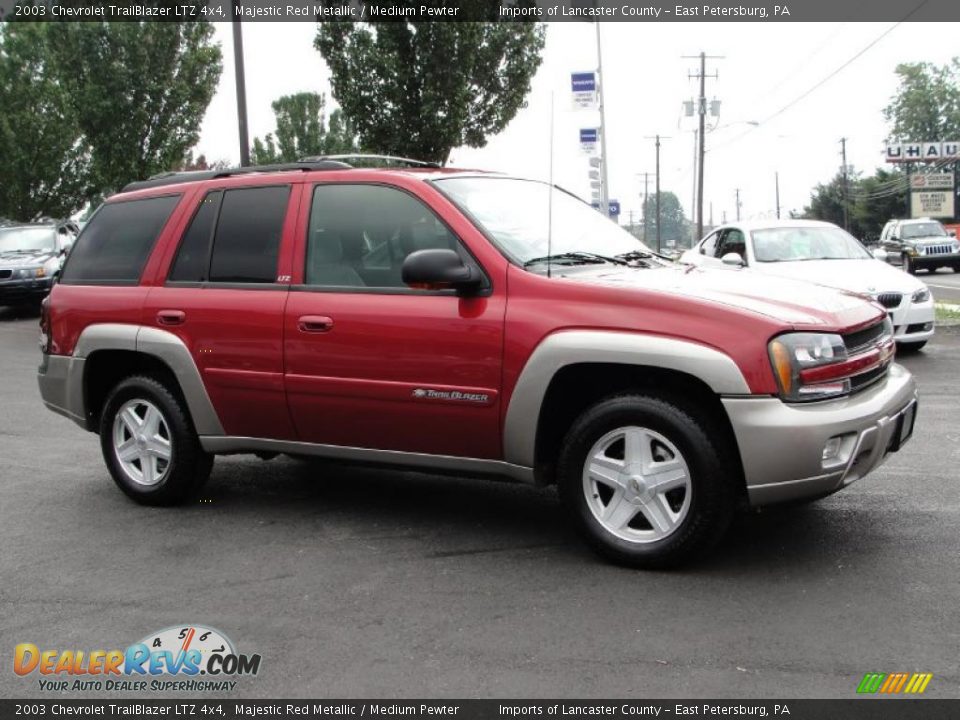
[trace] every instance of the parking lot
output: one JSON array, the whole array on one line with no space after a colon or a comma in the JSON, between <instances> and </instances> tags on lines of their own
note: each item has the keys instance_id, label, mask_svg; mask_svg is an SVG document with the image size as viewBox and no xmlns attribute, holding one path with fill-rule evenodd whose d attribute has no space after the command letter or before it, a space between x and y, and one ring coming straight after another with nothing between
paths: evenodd
<instances>
[{"instance_id":1,"label":"parking lot","mask_svg":"<svg viewBox=\"0 0 960 720\"><path fill-rule=\"evenodd\" d=\"M201 502L181 509L137 507L115 488L102 463L97 438L43 408L36 388L37 318L0 308L0 440L4 452L0 472L0 641L7 669L0 674L0 694L6 697L40 697L35 678L19 678L8 669L13 646L28 641L45 648L122 648L158 629L191 621L222 629L241 651L264 657L259 677L242 679L233 697L595 697L851 697L865 672L933 672L927 696L959 697L957 602L960 595L960 371L960 327L942 328L924 351L902 360L918 377L922 398L914 439L872 476L815 505L742 516L717 552L694 567L663 573L631 571L604 564L566 529L554 491L487 481L249 457L219 458ZM942 282L960 286L949 273Z\"/></svg>"}]
</instances>

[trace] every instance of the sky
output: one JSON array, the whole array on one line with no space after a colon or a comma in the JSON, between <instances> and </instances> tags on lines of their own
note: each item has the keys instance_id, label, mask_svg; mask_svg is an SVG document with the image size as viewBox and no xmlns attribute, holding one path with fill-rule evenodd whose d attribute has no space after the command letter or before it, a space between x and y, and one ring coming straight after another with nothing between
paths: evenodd
<instances>
[{"instance_id":1,"label":"sky","mask_svg":"<svg viewBox=\"0 0 960 720\"><path fill-rule=\"evenodd\" d=\"M723 58L709 61L707 97L721 100L720 116L709 120L715 129L707 132L704 201L705 220L734 220L736 190L740 190L741 218L762 218L775 216L775 174L779 174L782 214L805 206L816 183L828 181L840 168L840 138L847 137L847 163L868 174L883 164L883 144L889 128L881 113L897 89L895 67L902 62L926 61L941 64L958 54L947 23L645 23L600 24L610 197L621 202L623 224L633 215L639 221L646 171L652 193L655 156L653 135L661 134L661 190L676 192L688 216L692 215L695 118L683 118L682 102L697 95L697 81L687 78L699 61L680 57L704 52ZM554 117L553 181L589 200L588 158L579 148L578 129L599 125L599 112L572 109L569 73L597 68L596 25L587 23L547 23L546 47L525 108L483 148L459 148L451 154L450 166L499 171L549 180L551 103ZM243 33L250 139L274 130L271 102L281 95L305 91L329 93L329 70L313 45L314 23L243 23ZM203 124L197 151L211 160L239 161L232 34L229 23L217 23L216 34L224 53L224 72ZM955 138L914 138L919 140L959 140Z\"/></svg>"}]
</instances>

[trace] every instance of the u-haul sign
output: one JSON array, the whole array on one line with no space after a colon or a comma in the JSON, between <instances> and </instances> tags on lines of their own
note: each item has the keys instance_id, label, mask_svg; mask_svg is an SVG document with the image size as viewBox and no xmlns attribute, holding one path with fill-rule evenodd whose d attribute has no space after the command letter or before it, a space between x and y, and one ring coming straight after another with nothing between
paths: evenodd
<instances>
[{"instance_id":1,"label":"u-haul sign","mask_svg":"<svg viewBox=\"0 0 960 720\"><path fill-rule=\"evenodd\" d=\"M955 159L960 160L960 141L952 141L948 142L925 142L887 143L885 150L885 161L891 163L916 162L935 162L941 160Z\"/></svg>"}]
</instances>

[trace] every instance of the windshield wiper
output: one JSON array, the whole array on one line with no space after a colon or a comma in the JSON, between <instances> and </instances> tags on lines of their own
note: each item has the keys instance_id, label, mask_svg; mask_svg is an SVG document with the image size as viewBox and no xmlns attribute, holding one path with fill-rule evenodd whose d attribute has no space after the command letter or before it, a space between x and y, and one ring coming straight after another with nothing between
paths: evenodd
<instances>
[{"instance_id":1,"label":"windshield wiper","mask_svg":"<svg viewBox=\"0 0 960 720\"><path fill-rule=\"evenodd\" d=\"M582 251L572 251L533 258L524 262L523 266L528 267L532 265L556 261L567 261L571 264L594 263L604 263L622 265L629 265L628 261L614 257L610 257L590 252Z\"/></svg>"},{"instance_id":2,"label":"windshield wiper","mask_svg":"<svg viewBox=\"0 0 960 720\"><path fill-rule=\"evenodd\" d=\"M34 254L43 251L40 249L17 249L13 250L0 250L0 254Z\"/></svg>"}]
</instances>

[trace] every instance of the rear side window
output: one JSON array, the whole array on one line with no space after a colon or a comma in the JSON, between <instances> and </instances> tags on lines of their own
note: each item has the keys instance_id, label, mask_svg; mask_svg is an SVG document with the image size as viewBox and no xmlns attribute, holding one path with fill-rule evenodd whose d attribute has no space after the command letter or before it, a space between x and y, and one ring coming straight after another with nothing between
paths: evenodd
<instances>
[{"instance_id":1,"label":"rear side window","mask_svg":"<svg viewBox=\"0 0 960 720\"><path fill-rule=\"evenodd\" d=\"M210 266L209 282L254 283L270 283L275 282L279 248L289 195L289 186L272 186L260 188L230 190L224 193L214 240Z\"/></svg>"},{"instance_id":2,"label":"rear side window","mask_svg":"<svg viewBox=\"0 0 960 720\"><path fill-rule=\"evenodd\" d=\"M75 283L128 284L137 283L156 240L180 199L179 195L109 203L99 209L76 243L62 272L61 281L66 284Z\"/></svg>"},{"instance_id":3,"label":"rear side window","mask_svg":"<svg viewBox=\"0 0 960 720\"><path fill-rule=\"evenodd\" d=\"M207 280L210 250L214 227L220 207L222 191L214 191L205 196L189 227L184 235L168 279L172 281L185 282L202 282Z\"/></svg>"}]
</instances>

